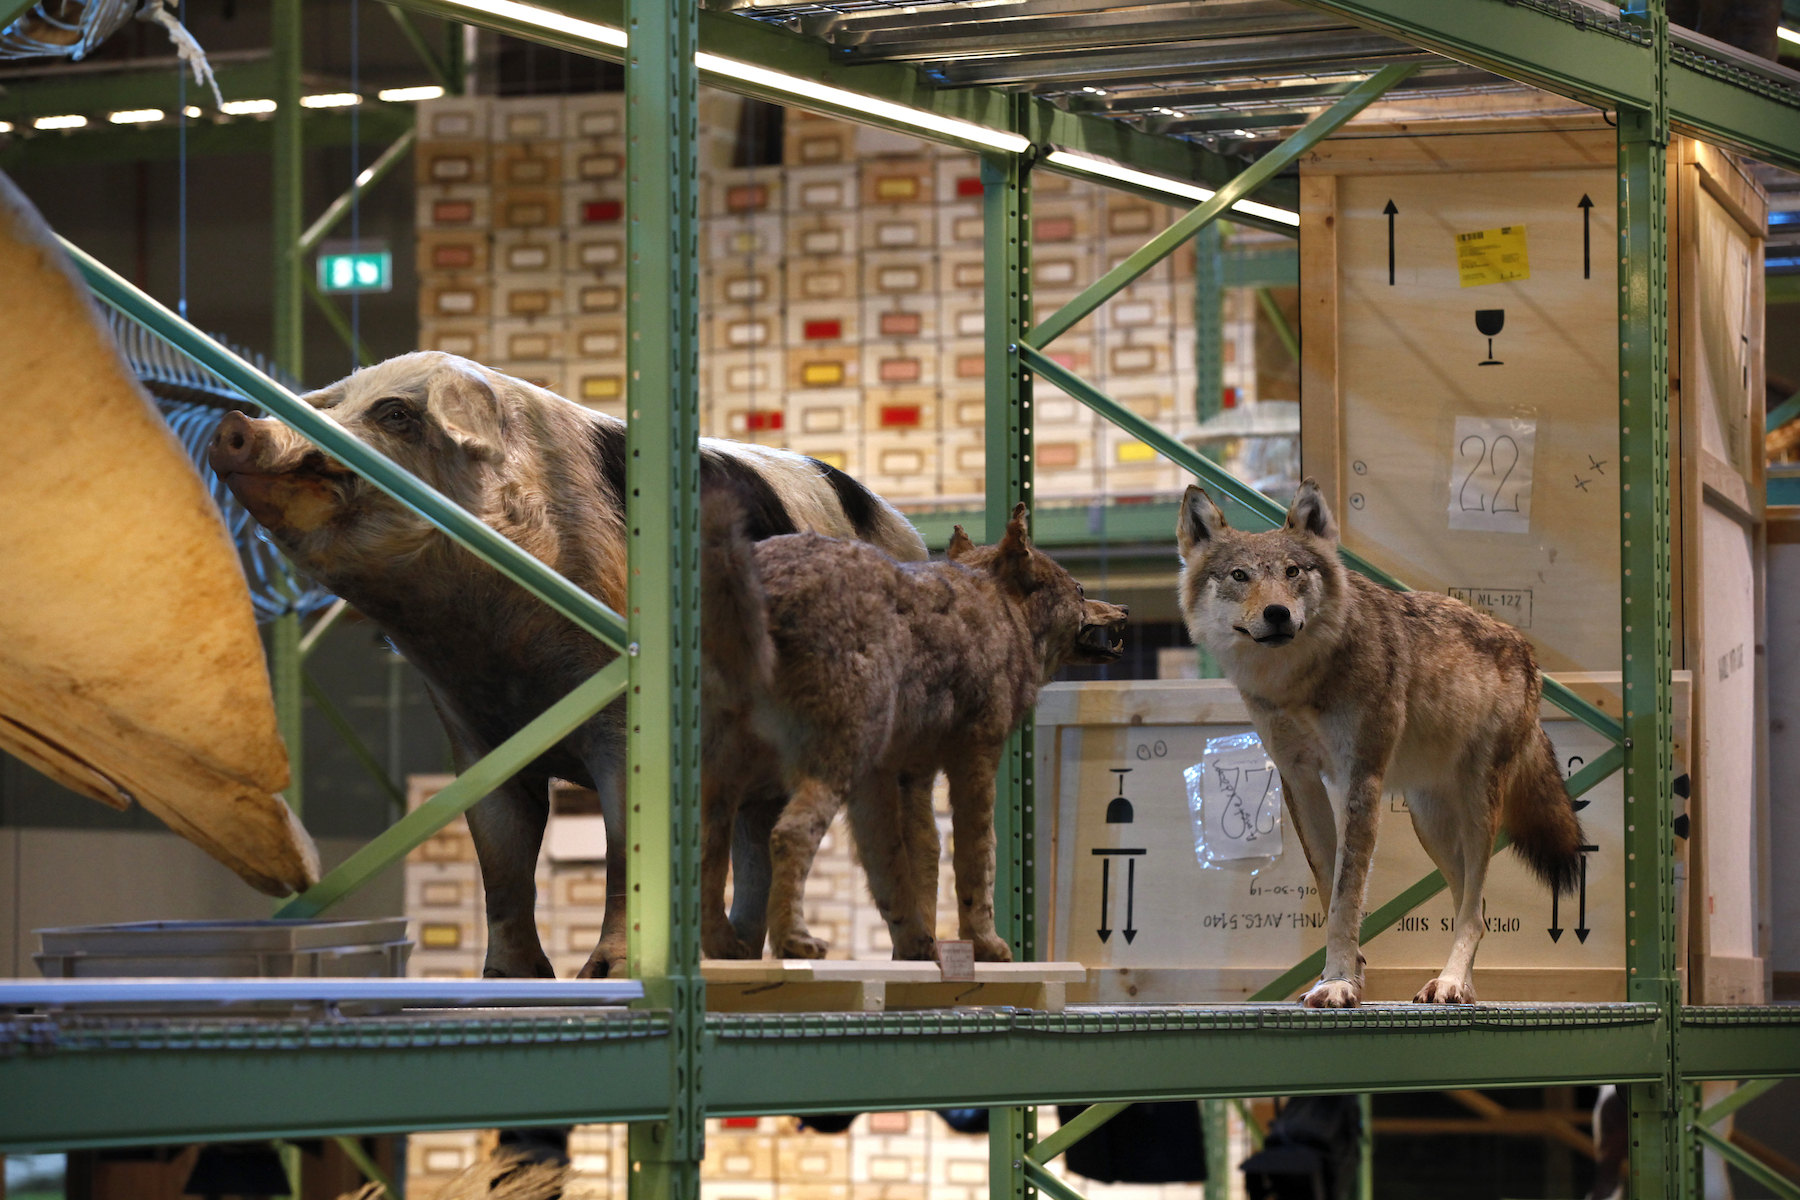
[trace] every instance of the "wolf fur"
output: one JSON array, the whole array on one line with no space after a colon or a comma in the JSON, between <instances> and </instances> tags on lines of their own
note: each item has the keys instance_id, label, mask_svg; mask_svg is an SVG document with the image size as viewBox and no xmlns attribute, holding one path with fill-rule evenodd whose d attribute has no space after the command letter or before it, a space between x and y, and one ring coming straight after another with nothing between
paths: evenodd
<instances>
[{"instance_id":1,"label":"wolf fur","mask_svg":"<svg viewBox=\"0 0 1800 1200\"><path fill-rule=\"evenodd\" d=\"M617 655L480 561L433 526L277 421L232 413L222 421L210 452L213 467L302 569L375 621L427 681L460 769L480 758ZM424 351L387 359L302 399L618 611L626 609L626 424L467 359ZM508 978L551 975L536 927L534 869L548 814L547 782L553 776L597 789L608 831L608 902L602 936L582 974L605 975L624 961L627 833L624 816L624 700L593 717L468 812L486 894L489 937L484 974ZM925 543L902 515L845 474L794 452L701 438L701 490L728 488L744 508L746 536L757 538L805 530L870 541L898 559L924 559ZM766 878L766 829L739 838L740 881Z\"/></svg>"},{"instance_id":2,"label":"wolf fur","mask_svg":"<svg viewBox=\"0 0 1800 1200\"><path fill-rule=\"evenodd\" d=\"M1346 569L1337 555L1338 527L1313 479L1302 483L1282 529L1259 533L1234 531L1201 487L1188 486L1178 519L1179 601L1191 637L1214 654L1246 702L1252 723L1281 773L1291 818L1327 909L1326 961L1322 979L1301 998L1312 1007L1354 1007L1363 992L1359 933L1383 790L1404 792L1417 836L1448 882L1457 913L1452 950L1445 969L1415 996L1421 1003L1474 1003L1472 962L1483 931L1481 896L1495 831L1504 826L1532 871L1557 893L1571 890L1584 838L1548 738L1538 722L1541 682L1530 644L1520 632L1443 594L1391 591Z\"/></svg>"},{"instance_id":3,"label":"wolf fur","mask_svg":"<svg viewBox=\"0 0 1800 1200\"><path fill-rule=\"evenodd\" d=\"M702 848L702 937L715 944L724 927L725 848L732 828L742 760L764 761L742 748L760 741L773 749L787 803L772 823L768 939L777 958L822 958L828 947L808 932L801 915L802 889L820 839L847 801L852 834L876 904L889 926L896 959L935 960L939 841L930 797L939 769L949 781L959 931L980 961L1010 961L1010 950L993 926L994 784L1004 746L1055 671L1065 663L1116 661L1114 639L1128 615L1123 607L1086 599L1072 576L1029 543L1025 505L1016 507L1000 544L977 549L958 526L945 562L903 563L867 544L803 533L750 543L732 506L722 495L703 506L702 635L708 678L703 688L706 794Z\"/></svg>"}]
</instances>

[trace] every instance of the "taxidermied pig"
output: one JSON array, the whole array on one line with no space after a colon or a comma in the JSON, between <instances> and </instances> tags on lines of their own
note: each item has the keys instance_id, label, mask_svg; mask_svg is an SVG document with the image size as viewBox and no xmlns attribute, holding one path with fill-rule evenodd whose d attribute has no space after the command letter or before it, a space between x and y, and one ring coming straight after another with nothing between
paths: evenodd
<instances>
[{"instance_id":1,"label":"taxidermied pig","mask_svg":"<svg viewBox=\"0 0 1800 1200\"><path fill-rule=\"evenodd\" d=\"M460 769L477 760L615 657L614 651L481 562L437 529L279 422L231 413L221 422L209 455L213 468L303 570L375 621L427 680ZM468 360L435 351L394 357L308 395L303 399L617 611L626 608L625 423ZM484 974L490 977L551 977L535 923L535 866L548 814L547 782L552 776L592 787L600 793L608 831L608 899L602 937L581 973L603 977L625 957L624 700L592 718L467 813L486 892L489 939ZM804 531L868 541L903 561L926 558L924 541L895 509L840 471L792 452L713 439L701 439L702 489L726 485L746 502L747 531L753 539ZM739 891L767 879L767 832L739 834L738 857L748 858L739 873ZM761 941L759 896L743 904L747 929Z\"/></svg>"}]
</instances>

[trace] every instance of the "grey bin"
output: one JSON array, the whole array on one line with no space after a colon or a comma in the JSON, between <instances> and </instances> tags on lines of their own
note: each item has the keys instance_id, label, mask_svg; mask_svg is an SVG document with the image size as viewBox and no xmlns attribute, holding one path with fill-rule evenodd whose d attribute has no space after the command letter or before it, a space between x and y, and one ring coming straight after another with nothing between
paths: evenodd
<instances>
[{"instance_id":1,"label":"grey bin","mask_svg":"<svg viewBox=\"0 0 1800 1200\"><path fill-rule=\"evenodd\" d=\"M37 930L43 951L33 956L44 978L174 977L178 978L269 977L404 977L412 942L406 938L406 918L354 920L155 921Z\"/></svg>"}]
</instances>

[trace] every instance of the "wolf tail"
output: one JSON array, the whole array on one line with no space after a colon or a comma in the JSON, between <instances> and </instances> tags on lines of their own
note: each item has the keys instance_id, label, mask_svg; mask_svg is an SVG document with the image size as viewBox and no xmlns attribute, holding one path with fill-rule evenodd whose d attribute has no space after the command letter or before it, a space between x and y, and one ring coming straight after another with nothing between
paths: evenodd
<instances>
[{"instance_id":1,"label":"wolf tail","mask_svg":"<svg viewBox=\"0 0 1800 1200\"><path fill-rule=\"evenodd\" d=\"M1555 893L1567 893L1575 889L1585 837L1548 736L1534 720L1515 767L1504 802L1503 823L1515 847L1533 873Z\"/></svg>"},{"instance_id":2,"label":"wolf tail","mask_svg":"<svg viewBox=\"0 0 1800 1200\"><path fill-rule=\"evenodd\" d=\"M766 601L756 567L753 544L744 532L744 509L736 497L724 490L712 490L701 499L701 625L702 649L708 671L741 698L761 690L772 677L775 653L767 628Z\"/></svg>"}]
</instances>

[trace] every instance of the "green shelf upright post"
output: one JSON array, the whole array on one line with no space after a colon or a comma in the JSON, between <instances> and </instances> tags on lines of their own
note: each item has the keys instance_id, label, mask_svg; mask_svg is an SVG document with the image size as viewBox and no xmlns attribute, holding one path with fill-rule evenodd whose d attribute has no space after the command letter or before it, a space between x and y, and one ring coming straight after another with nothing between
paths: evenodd
<instances>
[{"instance_id":1,"label":"green shelf upright post","mask_svg":"<svg viewBox=\"0 0 1800 1200\"><path fill-rule=\"evenodd\" d=\"M1662 1007L1668 1048L1662 1078L1626 1088L1631 1144L1629 1194L1635 1200L1680 1196L1687 1191L1681 1153L1682 1090L1675 1074L1680 1000L1676 959L1671 782L1671 617L1666 156L1670 136L1667 103L1668 23L1663 0L1649 0L1639 18L1653 48L1651 107L1618 110L1621 517L1624 798L1628 999Z\"/></svg>"},{"instance_id":2,"label":"green shelf upright post","mask_svg":"<svg viewBox=\"0 0 1800 1200\"><path fill-rule=\"evenodd\" d=\"M986 155L980 168L984 187L985 472L986 502L984 542L1000 538L1015 503L1036 504L1033 495L1031 375L1013 349L1031 324L1029 160L1019 155ZM1018 961L1036 960L1034 719L1029 716L1009 742L996 779L994 895L997 927ZM1032 1200L1038 1190L1025 1173L1024 1161L1036 1140L1036 1114L1032 1107L990 1109L990 1197L994 1200ZM1027 97L1009 98L1007 116L1013 130L1024 132L1029 112Z\"/></svg>"},{"instance_id":3,"label":"green shelf upright post","mask_svg":"<svg viewBox=\"0 0 1800 1200\"><path fill-rule=\"evenodd\" d=\"M700 1063L706 1001L699 967L698 872L699 810L697 320L696 6L692 0L626 0L626 83L628 263L628 413L626 499L628 550L627 824L629 839L628 933L631 974L645 983L647 1007L669 1011L669 1109L661 1120L632 1124L629 1135L631 1200L695 1200L705 1137Z\"/></svg>"},{"instance_id":4,"label":"green shelf upright post","mask_svg":"<svg viewBox=\"0 0 1800 1200\"><path fill-rule=\"evenodd\" d=\"M299 245L303 225L302 116L300 105L302 57L302 0L271 0L271 52L276 108L272 121L272 216L274 247L273 320L273 357L278 367L296 380L304 377L304 296ZM271 628L271 677L279 729L288 753L291 780L284 794L296 814L302 811L304 795L304 700L301 682L300 615L292 610L277 618Z\"/></svg>"}]
</instances>

